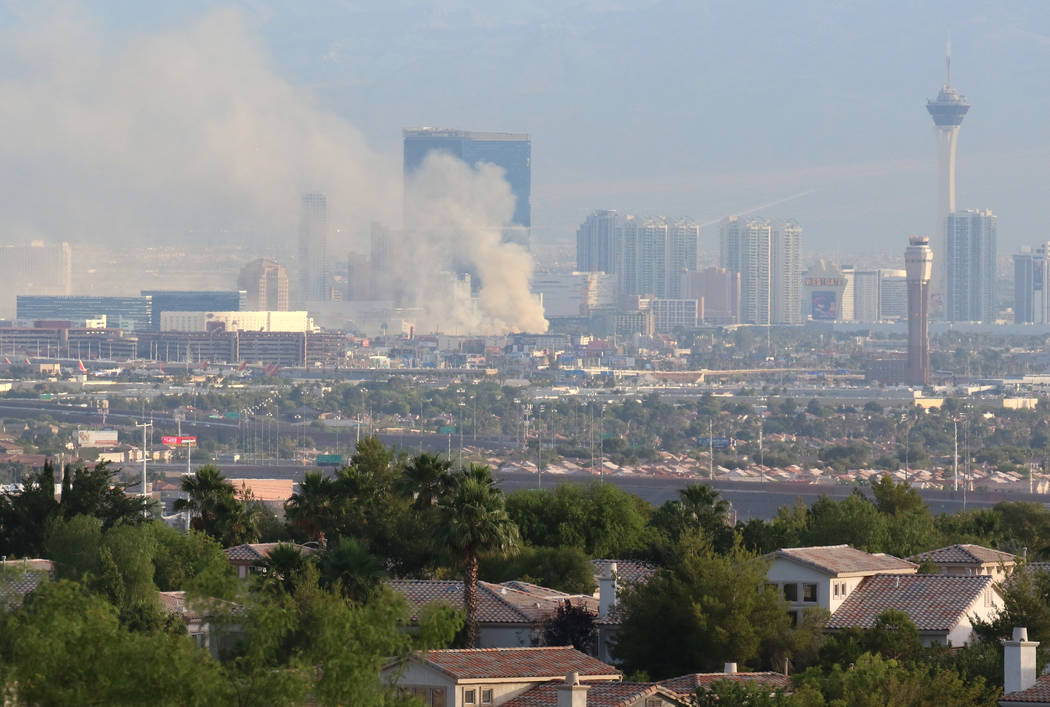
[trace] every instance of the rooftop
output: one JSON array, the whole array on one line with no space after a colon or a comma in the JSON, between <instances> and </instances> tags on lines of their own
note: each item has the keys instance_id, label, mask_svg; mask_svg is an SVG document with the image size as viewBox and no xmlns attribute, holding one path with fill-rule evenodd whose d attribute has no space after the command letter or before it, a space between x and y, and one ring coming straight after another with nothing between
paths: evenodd
<instances>
[{"instance_id":1,"label":"rooftop","mask_svg":"<svg viewBox=\"0 0 1050 707\"><path fill-rule=\"evenodd\" d=\"M277 546L285 543L258 543L246 544L225 548L224 552L230 561L236 563L252 563L264 561ZM295 546L303 553L312 553L314 549L300 545Z\"/></svg>"},{"instance_id":2,"label":"rooftop","mask_svg":"<svg viewBox=\"0 0 1050 707\"><path fill-rule=\"evenodd\" d=\"M656 683L607 682L590 685L586 695L588 707L625 707L645 698L667 691ZM557 680L538 685L509 701L504 703L504 707L549 707L557 704L557 687L565 680Z\"/></svg>"},{"instance_id":3,"label":"rooftop","mask_svg":"<svg viewBox=\"0 0 1050 707\"><path fill-rule=\"evenodd\" d=\"M1025 690L1004 694L1000 699L998 704L1003 705L1008 705L1016 703L1023 704L1050 704L1050 675L1041 675L1036 680L1035 684Z\"/></svg>"},{"instance_id":4,"label":"rooftop","mask_svg":"<svg viewBox=\"0 0 1050 707\"><path fill-rule=\"evenodd\" d=\"M617 680L621 677L617 669L570 647L525 647L517 648L461 649L439 650L416 654L419 659L456 679L535 678L547 678L561 680L570 672L578 672L581 678Z\"/></svg>"},{"instance_id":5,"label":"rooftop","mask_svg":"<svg viewBox=\"0 0 1050 707\"><path fill-rule=\"evenodd\" d=\"M834 575L860 575L890 572L897 573L913 573L917 568L917 564L882 553L868 553L845 544L833 546L818 546L795 548L785 548L775 551L774 556L788 558Z\"/></svg>"},{"instance_id":6,"label":"rooftop","mask_svg":"<svg viewBox=\"0 0 1050 707\"><path fill-rule=\"evenodd\" d=\"M832 615L826 627L830 629L840 629L852 627L869 628L873 626L877 617L888 609L904 611L920 631L949 631L955 627L983 592L991 591L995 581L990 575L939 575L876 575L867 579L849 595Z\"/></svg>"},{"instance_id":7,"label":"rooftop","mask_svg":"<svg viewBox=\"0 0 1050 707\"><path fill-rule=\"evenodd\" d=\"M615 563L618 584L632 584L644 581L648 579L660 569L656 566L650 563L633 560L600 559L593 560L595 581L607 574L611 565Z\"/></svg>"},{"instance_id":8,"label":"rooftop","mask_svg":"<svg viewBox=\"0 0 1050 707\"><path fill-rule=\"evenodd\" d=\"M908 557L910 561L920 563L925 560L929 560L937 564L967 564L980 565L992 563L997 564L1001 562L1007 564L1012 564L1016 562L1016 558L1013 554L973 544L957 544L935 549Z\"/></svg>"},{"instance_id":9,"label":"rooftop","mask_svg":"<svg viewBox=\"0 0 1050 707\"><path fill-rule=\"evenodd\" d=\"M582 605L597 613L597 602L591 596L571 595L555 590L524 582L515 581L498 584L478 581L478 621L482 623L534 623L547 619L567 600L575 604ZM442 602L457 607L463 607L463 582L456 580L402 580L390 580L390 586L406 598L412 609L412 620L416 619L421 608L429 603Z\"/></svg>"},{"instance_id":10,"label":"rooftop","mask_svg":"<svg viewBox=\"0 0 1050 707\"><path fill-rule=\"evenodd\" d=\"M724 680L765 685L771 688L791 688L791 680L789 676L781 673L773 672L747 672L723 673L695 673L680 676L661 681L659 684L680 695L690 695L695 693L698 688L702 687L706 688L716 682Z\"/></svg>"}]
</instances>

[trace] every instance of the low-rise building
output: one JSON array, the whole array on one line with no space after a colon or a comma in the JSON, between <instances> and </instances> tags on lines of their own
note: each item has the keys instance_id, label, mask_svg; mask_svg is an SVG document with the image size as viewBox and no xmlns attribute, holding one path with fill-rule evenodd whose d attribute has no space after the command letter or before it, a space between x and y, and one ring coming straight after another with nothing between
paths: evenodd
<instances>
[{"instance_id":1,"label":"low-rise building","mask_svg":"<svg viewBox=\"0 0 1050 707\"><path fill-rule=\"evenodd\" d=\"M927 561L936 565L942 574L953 575L988 575L998 579L1004 577L1016 564L1016 558L1013 554L1002 551L971 544L957 544L920 553L908 558L911 562L922 563Z\"/></svg>"}]
</instances>

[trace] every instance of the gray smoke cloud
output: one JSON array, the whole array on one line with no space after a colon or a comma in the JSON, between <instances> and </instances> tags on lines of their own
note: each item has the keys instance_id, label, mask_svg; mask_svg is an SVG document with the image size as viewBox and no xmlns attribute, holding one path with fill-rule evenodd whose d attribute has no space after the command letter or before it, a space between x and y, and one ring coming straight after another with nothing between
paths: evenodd
<instances>
[{"instance_id":1,"label":"gray smoke cloud","mask_svg":"<svg viewBox=\"0 0 1050 707\"><path fill-rule=\"evenodd\" d=\"M246 17L234 10L213 11L189 25L110 41L82 5L26 9L0 36L0 163L0 181L7 232L0 240L18 241L31 236L105 244L117 248L154 239L191 238L195 230L212 246L217 232L247 233L261 250L295 238L300 193L320 190L328 195L329 223L350 226L331 234L339 269L345 252L363 249L353 240L370 222L399 223L402 193L399 163L372 150L358 129L320 106L314 96L279 76ZM440 254L466 259L485 279L478 317L462 319L473 330L484 332L545 330L546 324L527 290L532 259L520 249L491 240L479 225L506 221L506 182L493 170L441 164L424 169L418 185L432 213L420 219L431 230L395 247L398 253L429 252L436 260L408 259L416 267L445 267ZM423 303L436 303L429 319L455 315L440 292L429 298L424 291ZM417 280L430 283L429 271Z\"/></svg>"}]
</instances>

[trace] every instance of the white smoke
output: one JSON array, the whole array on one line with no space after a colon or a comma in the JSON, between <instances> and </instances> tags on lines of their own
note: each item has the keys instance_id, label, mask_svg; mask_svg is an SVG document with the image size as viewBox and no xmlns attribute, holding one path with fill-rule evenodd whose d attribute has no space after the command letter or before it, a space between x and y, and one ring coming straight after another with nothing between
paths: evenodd
<instances>
[{"instance_id":1,"label":"white smoke","mask_svg":"<svg viewBox=\"0 0 1050 707\"><path fill-rule=\"evenodd\" d=\"M354 126L320 107L313 96L279 76L243 14L227 10L209 13L187 27L140 33L119 42L109 41L81 5L48 6L44 10L30 9L0 35L0 163L0 182L8 233L0 233L0 241L15 239L15 230L47 234L51 240L80 240L118 248L154 239L184 237L199 229L213 248L215 232L252 233L253 245L271 247L295 237L300 193L320 190L328 195L329 223L350 225L342 235L360 233L369 222L398 223L402 190L399 161L376 154ZM422 221L439 225L443 245L471 244L453 251L485 276L479 318L470 324L478 331L542 330L547 322L528 305L531 258L520 249L486 237L478 226L506 221L505 182L489 168L476 171L462 166L425 169L419 183L434 214ZM333 268L342 268L347 251L363 249L349 240L338 242L333 228L330 252ZM395 246L395 254L419 252L418 238ZM434 266L437 260L415 261L417 267ZM420 300L441 302L440 292ZM441 182L428 188L426 175Z\"/></svg>"}]
</instances>

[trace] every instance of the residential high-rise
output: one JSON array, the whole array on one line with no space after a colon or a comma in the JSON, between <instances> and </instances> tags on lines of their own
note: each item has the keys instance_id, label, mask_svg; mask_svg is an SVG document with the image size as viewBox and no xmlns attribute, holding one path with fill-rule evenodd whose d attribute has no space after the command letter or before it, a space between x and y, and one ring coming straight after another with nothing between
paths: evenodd
<instances>
[{"instance_id":1,"label":"residential high-rise","mask_svg":"<svg viewBox=\"0 0 1050 707\"><path fill-rule=\"evenodd\" d=\"M422 164L427 155L433 152L445 152L473 167L483 163L492 164L502 168L515 200L515 207L510 224L492 224L502 231L504 239L528 247L531 227L531 140L528 134L493 132L479 132L425 127L403 130L403 168L406 181ZM411 217L413 212L406 192L406 228L412 229Z\"/></svg>"},{"instance_id":2,"label":"residential high-rise","mask_svg":"<svg viewBox=\"0 0 1050 707\"><path fill-rule=\"evenodd\" d=\"M682 290L682 273L696 270L699 233L699 225L692 221L657 218L645 219L612 211L595 211L577 230L577 270L585 272L604 272L615 275L620 294L637 295L650 295L663 298L680 298Z\"/></svg>"},{"instance_id":3,"label":"residential high-rise","mask_svg":"<svg viewBox=\"0 0 1050 707\"><path fill-rule=\"evenodd\" d=\"M1044 243L1034 252L1028 247L1013 256L1014 266L1014 322L1020 324L1050 324L1050 257L1050 243Z\"/></svg>"},{"instance_id":4,"label":"residential high-rise","mask_svg":"<svg viewBox=\"0 0 1050 707\"><path fill-rule=\"evenodd\" d=\"M854 320L860 322L876 322L880 320L881 279L880 270L854 270Z\"/></svg>"},{"instance_id":5,"label":"residential high-rise","mask_svg":"<svg viewBox=\"0 0 1050 707\"><path fill-rule=\"evenodd\" d=\"M933 278L933 289L937 296L946 297L948 261L945 257L947 242L947 216L956 210L956 154L959 129L970 106L964 97L951 84L950 61L950 45L946 58L946 81L936 99L928 100L927 109L933 120L938 152L936 220L932 248L936 257Z\"/></svg>"},{"instance_id":6,"label":"residential high-rise","mask_svg":"<svg viewBox=\"0 0 1050 707\"><path fill-rule=\"evenodd\" d=\"M328 221L326 196L321 193L307 193L302 196L301 203L299 234L299 297L301 301L323 301L327 299L327 281L326 274Z\"/></svg>"},{"instance_id":7,"label":"residential high-rise","mask_svg":"<svg viewBox=\"0 0 1050 707\"><path fill-rule=\"evenodd\" d=\"M799 324L802 318L801 226L791 220L778 225L766 219L754 219L743 221L736 217L729 217L722 222L720 250L722 268L740 274L740 322L761 325L778 323L787 324Z\"/></svg>"},{"instance_id":8,"label":"residential high-rise","mask_svg":"<svg viewBox=\"0 0 1050 707\"><path fill-rule=\"evenodd\" d=\"M997 227L995 215L990 211L969 210L950 213L947 219L947 285L946 314L949 321L971 321L994 322L998 315L997 288Z\"/></svg>"},{"instance_id":9,"label":"residential high-rise","mask_svg":"<svg viewBox=\"0 0 1050 707\"><path fill-rule=\"evenodd\" d=\"M615 211L599 210L593 212L577 230L577 272L603 272L612 274L618 272L617 259L624 216Z\"/></svg>"},{"instance_id":10,"label":"residential high-rise","mask_svg":"<svg viewBox=\"0 0 1050 707\"><path fill-rule=\"evenodd\" d=\"M905 259L908 295L908 343L907 366L904 377L907 383L915 385L927 385L930 381L929 320L929 290L932 273L934 255L929 246L929 238L922 236L911 236L905 255Z\"/></svg>"},{"instance_id":11,"label":"residential high-rise","mask_svg":"<svg viewBox=\"0 0 1050 707\"><path fill-rule=\"evenodd\" d=\"M801 258L802 228L797 222L789 220L780 224L774 231L773 274L771 286L773 311L772 315L773 323L784 324L800 324L802 320L801 289L802 274Z\"/></svg>"},{"instance_id":12,"label":"residential high-rise","mask_svg":"<svg viewBox=\"0 0 1050 707\"><path fill-rule=\"evenodd\" d=\"M709 267L693 273L684 273L683 278L683 298L701 301L701 318L705 323L716 324L739 324L740 276L738 272L731 272L724 268Z\"/></svg>"},{"instance_id":13,"label":"residential high-rise","mask_svg":"<svg viewBox=\"0 0 1050 707\"><path fill-rule=\"evenodd\" d=\"M284 268L273 260L259 259L247 264L240 272L238 279L238 289L245 291L245 303L243 309L251 311L289 311L289 286L287 274Z\"/></svg>"}]
</instances>

